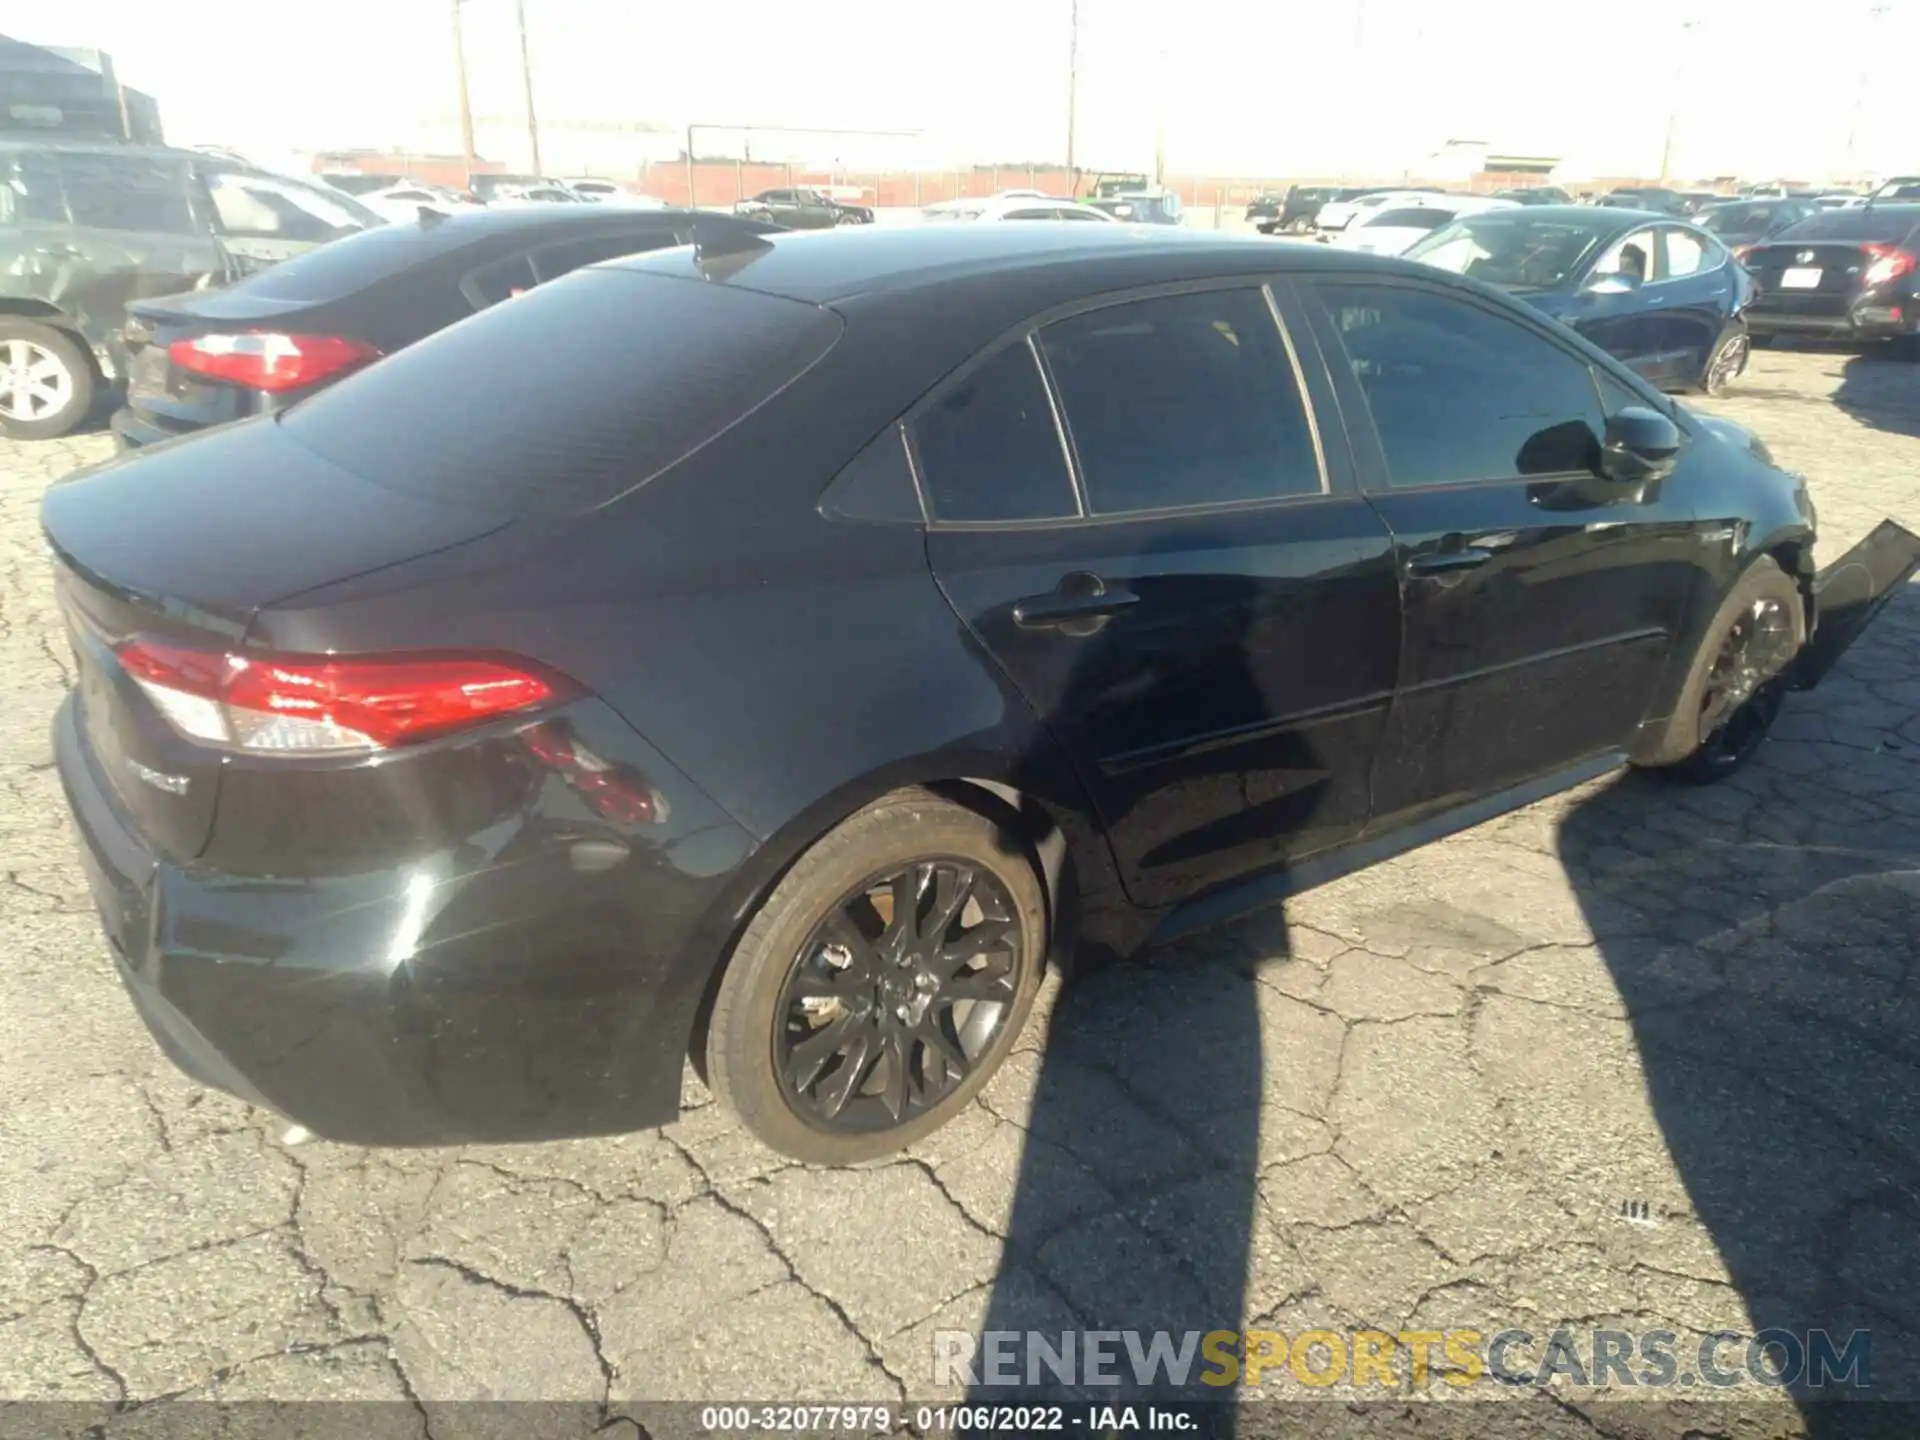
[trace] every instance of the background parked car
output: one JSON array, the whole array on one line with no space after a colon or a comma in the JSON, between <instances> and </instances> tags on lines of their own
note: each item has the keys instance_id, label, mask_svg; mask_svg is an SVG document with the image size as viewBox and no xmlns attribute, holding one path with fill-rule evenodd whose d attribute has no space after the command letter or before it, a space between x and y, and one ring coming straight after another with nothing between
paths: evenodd
<instances>
[{"instance_id":1,"label":"background parked car","mask_svg":"<svg viewBox=\"0 0 1920 1440\"><path fill-rule=\"evenodd\" d=\"M1294 185L1283 194L1259 196L1248 208L1246 216L1262 234L1304 231L1313 228L1323 207L1346 194L1339 187Z\"/></svg>"},{"instance_id":2,"label":"background parked car","mask_svg":"<svg viewBox=\"0 0 1920 1440\"><path fill-rule=\"evenodd\" d=\"M1646 186L1616 188L1600 199L1597 204L1602 207L1621 208L1681 216L1688 212L1687 203L1678 191L1666 187Z\"/></svg>"},{"instance_id":3,"label":"background parked car","mask_svg":"<svg viewBox=\"0 0 1920 1440\"><path fill-rule=\"evenodd\" d=\"M1159 188L1116 192L1111 195L1097 196L1086 202L1089 206L1105 212L1117 220L1133 224L1178 225L1182 222L1183 207L1178 195L1171 190Z\"/></svg>"},{"instance_id":4,"label":"background parked car","mask_svg":"<svg viewBox=\"0 0 1920 1440\"><path fill-rule=\"evenodd\" d=\"M1361 213L1329 242L1337 247L1378 254L1399 255L1430 234L1452 223L1459 216L1516 207L1513 201L1493 197L1447 196L1429 196L1422 204L1409 206L1390 203Z\"/></svg>"},{"instance_id":5,"label":"background parked car","mask_svg":"<svg viewBox=\"0 0 1920 1440\"><path fill-rule=\"evenodd\" d=\"M1399 188L1370 190L1350 200L1331 202L1322 207L1316 221L1316 228L1324 239L1349 227L1365 216L1385 208L1401 209L1420 206L1445 199L1444 192L1422 188Z\"/></svg>"},{"instance_id":6,"label":"background parked car","mask_svg":"<svg viewBox=\"0 0 1920 1440\"><path fill-rule=\"evenodd\" d=\"M1520 208L1467 216L1408 249L1406 257L1479 279L1509 291L1576 330L1663 389L1722 393L1745 369L1751 349L1744 317L1755 283L1723 244L1702 229L1653 212L1573 206Z\"/></svg>"},{"instance_id":7,"label":"background parked car","mask_svg":"<svg viewBox=\"0 0 1920 1440\"><path fill-rule=\"evenodd\" d=\"M626 190L616 182L598 177L567 177L563 182L572 192L589 201L600 201L626 195Z\"/></svg>"},{"instance_id":8,"label":"background parked car","mask_svg":"<svg viewBox=\"0 0 1920 1440\"><path fill-rule=\"evenodd\" d=\"M1746 252L1743 262L1756 279L1759 291L1748 313L1748 323L1763 342L1782 335L1848 341L1890 342L1906 359L1920 360L1920 204L1876 201L1872 204L1815 213Z\"/></svg>"},{"instance_id":9,"label":"background parked car","mask_svg":"<svg viewBox=\"0 0 1920 1440\"><path fill-rule=\"evenodd\" d=\"M63 435L86 419L101 392L115 388L128 374L122 330L129 301L229 282L333 239L385 223L377 213L327 186L275 174L197 151L39 138L0 138L0 354L0 433L35 440Z\"/></svg>"},{"instance_id":10,"label":"background parked car","mask_svg":"<svg viewBox=\"0 0 1920 1440\"><path fill-rule=\"evenodd\" d=\"M739 202L733 207L736 213L787 229L805 230L828 229L838 226L873 223L874 213L870 207L844 203L817 189L806 187L766 190L748 200Z\"/></svg>"},{"instance_id":11,"label":"background parked car","mask_svg":"<svg viewBox=\"0 0 1920 1440\"><path fill-rule=\"evenodd\" d=\"M1115 217L1096 206L1058 197L1047 197L1036 194L1005 198L962 199L935 203L920 211L922 222L929 223L1023 221L1088 221L1106 224L1118 223Z\"/></svg>"},{"instance_id":12,"label":"background parked car","mask_svg":"<svg viewBox=\"0 0 1920 1440\"><path fill-rule=\"evenodd\" d=\"M518 208L476 207L457 215L396 224L346 239L231 286L133 304L126 330L132 374L126 405L112 417L112 430L124 449L285 406L454 322L588 263L682 243L694 234L702 212L648 211L580 204ZM720 215L708 217L735 233L759 234L773 228Z\"/></svg>"},{"instance_id":13,"label":"background parked car","mask_svg":"<svg viewBox=\"0 0 1920 1440\"><path fill-rule=\"evenodd\" d=\"M1729 200L1706 208L1694 217L1695 222L1734 250L1737 257L1747 247L1766 239L1818 210L1818 206L1811 200L1791 198L1752 200Z\"/></svg>"},{"instance_id":14,"label":"background parked car","mask_svg":"<svg viewBox=\"0 0 1920 1440\"><path fill-rule=\"evenodd\" d=\"M1521 187L1499 190L1493 197L1527 205L1564 204L1574 203L1572 195L1563 188L1550 185Z\"/></svg>"},{"instance_id":15,"label":"background parked car","mask_svg":"<svg viewBox=\"0 0 1920 1440\"><path fill-rule=\"evenodd\" d=\"M410 177L396 173L376 172L348 172L331 171L319 173L315 178L347 195L360 196L410 182Z\"/></svg>"},{"instance_id":16,"label":"background parked car","mask_svg":"<svg viewBox=\"0 0 1920 1440\"><path fill-rule=\"evenodd\" d=\"M396 186L361 194L358 200L390 222L407 223L417 220L422 211L445 214L483 208L480 201L468 194L442 187L413 182L406 182Z\"/></svg>"},{"instance_id":17,"label":"background parked car","mask_svg":"<svg viewBox=\"0 0 1920 1440\"><path fill-rule=\"evenodd\" d=\"M1870 197L1875 201L1920 201L1920 176L1908 175L1891 177L1874 188Z\"/></svg>"}]
</instances>

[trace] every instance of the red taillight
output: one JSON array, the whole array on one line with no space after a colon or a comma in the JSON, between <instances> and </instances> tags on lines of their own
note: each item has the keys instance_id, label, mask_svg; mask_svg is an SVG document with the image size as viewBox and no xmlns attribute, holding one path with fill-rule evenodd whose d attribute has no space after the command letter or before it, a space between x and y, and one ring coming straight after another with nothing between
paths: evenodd
<instances>
[{"instance_id":1,"label":"red taillight","mask_svg":"<svg viewBox=\"0 0 1920 1440\"><path fill-rule=\"evenodd\" d=\"M1873 243L1861 247L1874 258L1863 277L1863 283L1869 286L1884 284L1912 271L1916 264L1916 256L1896 246L1887 244Z\"/></svg>"},{"instance_id":2,"label":"red taillight","mask_svg":"<svg viewBox=\"0 0 1920 1440\"><path fill-rule=\"evenodd\" d=\"M212 333L172 342L167 351L171 362L185 371L271 392L300 388L339 375L379 358L379 350L362 342L341 337L273 332Z\"/></svg>"},{"instance_id":3,"label":"red taillight","mask_svg":"<svg viewBox=\"0 0 1920 1440\"><path fill-rule=\"evenodd\" d=\"M138 638L115 648L120 662L175 728L192 739L248 752L301 754L369 752L428 739L577 693L566 682L505 659L466 657L429 659L237 654L196 650Z\"/></svg>"}]
</instances>

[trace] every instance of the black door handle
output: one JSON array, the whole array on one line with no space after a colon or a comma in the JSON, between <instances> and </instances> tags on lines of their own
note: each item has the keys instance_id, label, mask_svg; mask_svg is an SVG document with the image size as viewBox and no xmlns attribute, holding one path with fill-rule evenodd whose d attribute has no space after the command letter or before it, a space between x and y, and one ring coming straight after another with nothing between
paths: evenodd
<instances>
[{"instance_id":1,"label":"black door handle","mask_svg":"<svg viewBox=\"0 0 1920 1440\"><path fill-rule=\"evenodd\" d=\"M1054 593L1024 598L1014 603L1011 614L1015 624L1026 629L1061 628L1072 634L1091 634L1110 618L1138 602L1140 596L1130 591L1109 589L1099 577L1083 572L1075 572L1063 578Z\"/></svg>"},{"instance_id":2,"label":"black door handle","mask_svg":"<svg viewBox=\"0 0 1920 1440\"><path fill-rule=\"evenodd\" d=\"M1406 567L1411 575L1435 575L1476 568L1490 561L1493 553L1485 549L1470 548L1460 550L1431 552L1411 558Z\"/></svg>"}]
</instances>

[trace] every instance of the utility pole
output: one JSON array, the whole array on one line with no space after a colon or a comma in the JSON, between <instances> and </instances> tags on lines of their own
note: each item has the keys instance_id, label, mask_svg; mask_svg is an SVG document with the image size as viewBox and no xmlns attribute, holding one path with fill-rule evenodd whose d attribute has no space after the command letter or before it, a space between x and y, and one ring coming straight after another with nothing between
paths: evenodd
<instances>
[{"instance_id":1,"label":"utility pole","mask_svg":"<svg viewBox=\"0 0 1920 1440\"><path fill-rule=\"evenodd\" d=\"M470 189L476 156L473 119L469 93L463 38L461 12L462 0L451 0L451 17L466 185Z\"/></svg>"},{"instance_id":2,"label":"utility pole","mask_svg":"<svg viewBox=\"0 0 1920 1440\"><path fill-rule=\"evenodd\" d=\"M531 156L531 170L534 175L544 175L539 145L525 8L525 0L515 0L516 18L519 37L525 105Z\"/></svg>"},{"instance_id":3,"label":"utility pole","mask_svg":"<svg viewBox=\"0 0 1920 1440\"><path fill-rule=\"evenodd\" d=\"M1078 0L1070 0L1070 28L1068 90L1068 110L1066 134L1066 165L1069 191L1078 191L1075 176L1075 135L1077 115L1077 56L1078 34Z\"/></svg>"},{"instance_id":4,"label":"utility pole","mask_svg":"<svg viewBox=\"0 0 1920 1440\"><path fill-rule=\"evenodd\" d=\"M1670 177L1673 150L1679 112L1678 97L1682 90L1676 78L1674 103L1669 113L1662 153L1659 179L1662 186L1666 185ZM1684 67L1686 37L1698 24L1698 20L1686 20L1681 23L1682 44L1680 48Z\"/></svg>"},{"instance_id":5,"label":"utility pole","mask_svg":"<svg viewBox=\"0 0 1920 1440\"><path fill-rule=\"evenodd\" d=\"M1879 23L1889 9L1889 4L1873 4L1869 10L1870 26L1867 44L1862 47L1863 63L1852 109L1846 144L1847 168L1846 181L1851 184L1858 180L1858 140L1864 100L1871 77L1871 68L1876 55L1876 48L1879 37Z\"/></svg>"}]
</instances>

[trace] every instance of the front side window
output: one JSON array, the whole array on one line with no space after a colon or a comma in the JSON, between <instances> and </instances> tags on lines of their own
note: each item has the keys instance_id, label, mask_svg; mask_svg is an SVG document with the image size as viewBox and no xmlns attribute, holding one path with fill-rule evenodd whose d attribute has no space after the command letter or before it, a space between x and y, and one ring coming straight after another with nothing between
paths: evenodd
<instances>
[{"instance_id":1,"label":"front side window","mask_svg":"<svg viewBox=\"0 0 1920 1440\"><path fill-rule=\"evenodd\" d=\"M1640 283L1646 283L1654 278L1655 236L1651 229L1643 229L1631 233L1609 246L1592 267L1591 277L1621 275Z\"/></svg>"},{"instance_id":2,"label":"front side window","mask_svg":"<svg viewBox=\"0 0 1920 1440\"><path fill-rule=\"evenodd\" d=\"M1526 327L1464 300L1423 289L1366 283L1320 283L1314 287L1329 312L1374 419L1392 487L1403 488L1583 471L1593 465L1605 426L1588 364Z\"/></svg>"},{"instance_id":3,"label":"front side window","mask_svg":"<svg viewBox=\"0 0 1920 1440\"><path fill-rule=\"evenodd\" d=\"M1550 289L1568 283L1600 245L1604 227L1583 217L1543 219L1522 209L1469 215L1421 240L1406 252L1406 257L1498 286Z\"/></svg>"},{"instance_id":4,"label":"front side window","mask_svg":"<svg viewBox=\"0 0 1920 1440\"><path fill-rule=\"evenodd\" d=\"M1200 292L1121 304L1060 320L1040 334L1083 476L1088 508L1097 515L1320 493L1322 485L1313 435L1292 363L1263 289L1252 288Z\"/></svg>"},{"instance_id":5,"label":"front side window","mask_svg":"<svg viewBox=\"0 0 1920 1440\"><path fill-rule=\"evenodd\" d=\"M927 501L935 519L964 522L1036 520L1070 517L1079 513L1058 430L1034 354L1026 343L1016 343L991 356L938 398L913 424L913 439Z\"/></svg>"},{"instance_id":6,"label":"front side window","mask_svg":"<svg viewBox=\"0 0 1920 1440\"><path fill-rule=\"evenodd\" d=\"M224 232L236 238L281 240L320 243L368 228L366 219L347 204L316 189L271 177L233 172L213 172L205 179Z\"/></svg>"}]
</instances>

